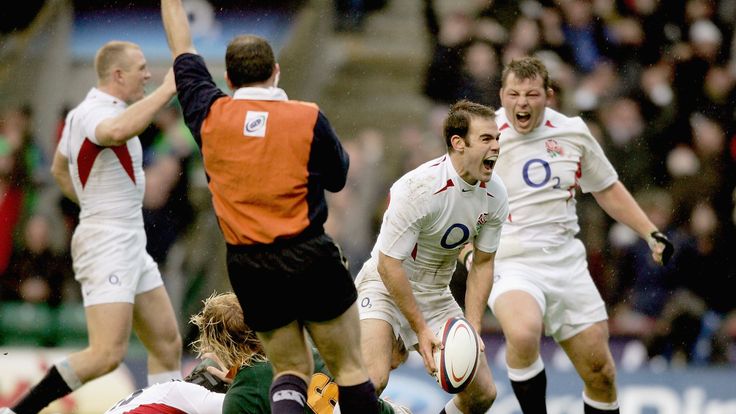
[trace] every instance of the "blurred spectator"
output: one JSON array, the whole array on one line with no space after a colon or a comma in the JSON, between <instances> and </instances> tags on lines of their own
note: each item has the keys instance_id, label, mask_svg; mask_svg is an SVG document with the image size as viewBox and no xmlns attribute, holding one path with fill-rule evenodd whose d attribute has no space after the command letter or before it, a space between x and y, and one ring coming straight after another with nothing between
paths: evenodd
<instances>
[{"instance_id":1,"label":"blurred spectator","mask_svg":"<svg viewBox=\"0 0 736 414\"><path fill-rule=\"evenodd\" d=\"M371 12L379 10L387 6L388 0L334 0L335 20L335 30L339 32L360 32L364 29L365 19L367 15Z\"/></svg>"},{"instance_id":2,"label":"blurred spectator","mask_svg":"<svg viewBox=\"0 0 736 414\"><path fill-rule=\"evenodd\" d=\"M475 40L468 44L464 51L463 58L463 67L461 73L457 74L460 79L459 89L456 93L456 100L466 99L489 106L497 109L500 105L500 100L498 92L501 85L500 67L496 51L488 41Z\"/></svg>"},{"instance_id":3,"label":"blurred spectator","mask_svg":"<svg viewBox=\"0 0 736 414\"><path fill-rule=\"evenodd\" d=\"M431 40L431 55L430 62L425 75L424 86L424 94L437 103L448 104L454 103L457 99L462 86L461 76L463 65L463 60L466 44L470 41L473 27L473 19L461 11L454 11L442 16L438 16L432 0L424 0L424 7L425 21Z\"/></svg>"},{"instance_id":4,"label":"blurred spectator","mask_svg":"<svg viewBox=\"0 0 736 414\"><path fill-rule=\"evenodd\" d=\"M565 43L571 52L575 67L584 74L593 71L596 67L605 57L606 44L604 30L600 20L594 17L592 2L585 0L567 0L559 3L563 16L563 25L562 30L564 34Z\"/></svg>"},{"instance_id":5,"label":"blurred spectator","mask_svg":"<svg viewBox=\"0 0 736 414\"><path fill-rule=\"evenodd\" d=\"M193 137L183 121L179 107L169 106L159 112L153 122L158 132L144 152L144 170L146 174L146 185L143 202L143 212L144 224L147 236L147 250L154 260L162 266L165 262L169 249L191 221L194 213L188 198L189 176L189 168L191 163L199 162L199 152Z\"/></svg>"},{"instance_id":6,"label":"blurred spectator","mask_svg":"<svg viewBox=\"0 0 736 414\"><path fill-rule=\"evenodd\" d=\"M23 190L15 175L17 161L12 146L5 137L0 137L0 274L4 278L13 250L13 246L14 230L20 218L22 211L22 206Z\"/></svg>"},{"instance_id":7,"label":"blurred spectator","mask_svg":"<svg viewBox=\"0 0 736 414\"><path fill-rule=\"evenodd\" d=\"M345 188L340 192L327 194L330 211L325 227L327 233L334 237L341 247L349 263L351 274L355 276L364 262L370 255L370 251L374 242L374 237L380 224L380 217L387 193L386 188L391 172L381 166L387 165L385 149L386 137L377 130L367 129L362 131L352 140L346 141L344 146L350 157L350 167Z\"/></svg>"},{"instance_id":8,"label":"blurred spectator","mask_svg":"<svg viewBox=\"0 0 736 414\"><path fill-rule=\"evenodd\" d=\"M4 110L0 115L0 191L0 237L0 275L5 272L12 253L17 225L23 222L25 217L29 216L34 212L37 187L45 180L48 175L41 151L36 144L32 135L32 123L30 107L12 107Z\"/></svg>"},{"instance_id":9,"label":"blurred spectator","mask_svg":"<svg viewBox=\"0 0 736 414\"><path fill-rule=\"evenodd\" d=\"M615 296L616 304L613 308L611 323L612 334L640 336L644 339L651 335L654 325L675 287L675 278L682 254L682 249L687 239L688 235L674 227L672 222L675 206L672 197L666 190L659 188L652 188L637 193L635 198L652 222L666 234L675 247L675 254L667 266L660 266L652 260L649 246L624 226L614 225L609 234L609 240L614 249L613 261L616 265L616 279L617 283Z\"/></svg>"},{"instance_id":10,"label":"blurred spectator","mask_svg":"<svg viewBox=\"0 0 736 414\"><path fill-rule=\"evenodd\" d=\"M50 222L44 215L34 215L27 221L23 233L22 247L14 251L7 273L2 279L2 292L0 296L1 300L21 300L32 303L45 303L52 307L58 307L64 299L65 284L72 281L72 268L69 255L60 255L52 251L50 243Z\"/></svg>"},{"instance_id":11,"label":"blurred spectator","mask_svg":"<svg viewBox=\"0 0 736 414\"><path fill-rule=\"evenodd\" d=\"M609 159L617 170L622 181L634 192L651 185L650 150L648 146L649 136L648 126L643 117L638 103L632 99L625 97L619 97L601 105L598 114L603 131L603 140Z\"/></svg>"},{"instance_id":12,"label":"blurred spectator","mask_svg":"<svg viewBox=\"0 0 736 414\"><path fill-rule=\"evenodd\" d=\"M713 359L722 361L725 356L714 354L711 344L715 338L714 333L719 327L722 317L735 308L732 297L732 293L736 287L736 277L734 273L734 262L728 246L717 242L722 236L722 227L712 205L707 202L698 202L690 213L689 230L691 237L686 246L681 246L675 282L677 284L674 294L669 298L657 320L648 343L649 356L662 355L674 364L683 364L698 359L704 362ZM696 343L702 334L708 346L697 350ZM706 317L715 318L714 322L707 320Z\"/></svg>"}]
</instances>

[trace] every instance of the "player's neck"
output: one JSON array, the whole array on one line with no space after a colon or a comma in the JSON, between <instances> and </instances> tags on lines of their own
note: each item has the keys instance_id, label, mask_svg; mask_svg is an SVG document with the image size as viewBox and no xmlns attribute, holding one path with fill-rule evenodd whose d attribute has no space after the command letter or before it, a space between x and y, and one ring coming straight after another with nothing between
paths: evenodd
<instances>
[{"instance_id":1,"label":"player's neck","mask_svg":"<svg viewBox=\"0 0 736 414\"><path fill-rule=\"evenodd\" d=\"M119 99L122 101L127 103L127 100L125 98L125 94L113 86L105 84L98 84L97 89L109 95Z\"/></svg>"},{"instance_id":2,"label":"player's neck","mask_svg":"<svg viewBox=\"0 0 736 414\"><path fill-rule=\"evenodd\" d=\"M461 160L461 154L450 150L449 154L449 158L453 168L460 178L466 183L471 186L475 186L478 182L478 180L472 177L470 173L466 171Z\"/></svg>"}]
</instances>

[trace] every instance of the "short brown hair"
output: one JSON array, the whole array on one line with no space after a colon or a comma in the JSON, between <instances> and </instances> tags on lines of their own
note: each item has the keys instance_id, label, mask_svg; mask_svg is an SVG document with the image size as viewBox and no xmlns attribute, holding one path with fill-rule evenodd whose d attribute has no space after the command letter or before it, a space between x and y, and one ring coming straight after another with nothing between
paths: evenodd
<instances>
[{"instance_id":1,"label":"short brown hair","mask_svg":"<svg viewBox=\"0 0 736 414\"><path fill-rule=\"evenodd\" d=\"M225 60L228 78L235 88L243 87L243 86L264 81L272 76L275 65L275 59L273 51L266 39L255 35L240 35L233 39L229 44L227 48Z\"/></svg>"},{"instance_id":2,"label":"short brown hair","mask_svg":"<svg viewBox=\"0 0 736 414\"><path fill-rule=\"evenodd\" d=\"M538 77L542 79L545 92L550 86L550 80L548 71L545 65L538 57L526 57L512 60L504 69L502 73L502 87L506 87L506 81L509 74L513 73L515 77L520 80L534 79Z\"/></svg>"},{"instance_id":3,"label":"short brown hair","mask_svg":"<svg viewBox=\"0 0 736 414\"><path fill-rule=\"evenodd\" d=\"M467 100L461 100L451 106L447 117L444 123L444 134L447 147L451 149L452 145L451 140L452 136L457 135L463 138L468 143L467 135L470 125L472 117L488 118L495 119L495 109L491 107L487 106Z\"/></svg>"},{"instance_id":4,"label":"short brown hair","mask_svg":"<svg viewBox=\"0 0 736 414\"><path fill-rule=\"evenodd\" d=\"M218 294L214 293L203 302L203 309L197 314L190 317L190 323L194 324L199 330L198 338L192 343L192 347L199 357L208 352L214 353L225 366L225 370L236 367L247 366L266 360L262 345L255 332L245 323L242 309L235 294L231 293Z\"/></svg>"},{"instance_id":5,"label":"short brown hair","mask_svg":"<svg viewBox=\"0 0 736 414\"><path fill-rule=\"evenodd\" d=\"M110 74L112 68L119 66L128 69L129 61L127 58L127 52L131 49L136 49L140 50L140 46L134 43L125 41L110 41L104 45L97 51L94 62L94 65L97 75L99 81L105 81Z\"/></svg>"}]
</instances>

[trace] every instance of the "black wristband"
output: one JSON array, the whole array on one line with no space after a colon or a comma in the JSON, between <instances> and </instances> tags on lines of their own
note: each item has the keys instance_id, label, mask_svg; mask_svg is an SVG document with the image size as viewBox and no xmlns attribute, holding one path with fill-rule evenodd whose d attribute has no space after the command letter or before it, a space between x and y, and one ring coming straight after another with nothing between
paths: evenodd
<instances>
[{"instance_id":1,"label":"black wristband","mask_svg":"<svg viewBox=\"0 0 736 414\"><path fill-rule=\"evenodd\" d=\"M669 262L674 252L674 246L670 241L665 234L659 231L653 231L650 235L656 242L664 245L665 247L662 253L662 264L665 265Z\"/></svg>"}]
</instances>

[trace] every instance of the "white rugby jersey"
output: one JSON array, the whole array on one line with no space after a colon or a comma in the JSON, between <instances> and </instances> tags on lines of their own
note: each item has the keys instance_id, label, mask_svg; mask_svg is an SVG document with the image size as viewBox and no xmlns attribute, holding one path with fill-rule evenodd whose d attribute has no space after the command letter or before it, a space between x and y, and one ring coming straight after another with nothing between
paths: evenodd
<instances>
[{"instance_id":1,"label":"white rugby jersey","mask_svg":"<svg viewBox=\"0 0 736 414\"><path fill-rule=\"evenodd\" d=\"M121 400L108 410L105 414L121 414L125 413L138 414L221 414L225 394L210 391L202 386L178 380L173 380L167 382L155 384L146 388L138 390Z\"/></svg>"},{"instance_id":2,"label":"white rugby jersey","mask_svg":"<svg viewBox=\"0 0 736 414\"><path fill-rule=\"evenodd\" d=\"M547 107L541 125L526 135L517 133L502 107L495 114L500 133L500 155L493 171L503 179L508 190L510 215L503 228L501 247L496 258L521 253L526 249L550 247L562 244L574 237L579 231L575 194L578 187L585 193L604 190L618 180L617 172L606 157L601 147L580 117L568 117Z\"/></svg>"},{"instance_id":3,"label":"white rugby jersey","mask_svg":"<svg viewBox=\"0 0 736 414\"><path fill-rule=\"evenodd\" d=\"M69 159L69 169L74 188L80 204L80 220L89 218L103 220L127 221L142 223L142 203L145 185L145 180L142 164L142 148L139 138L135 137L118 147L101 147L94 132L98 124L104 120L118 115L126 109L126 103L119 99L103 92L93 87L83 101L67 115L58 150Z\"/></svg>"},{"instance_id":4,"label":"white rugby jersey","mask_svg":"<svg viewBox=\"0 0 736 414\"><path fill-rule=\"evenodd\" d=\"M488 183L480 181L474 185L467 184L456 172L450 160L449 154L425 163L406 174L394 183L390 190L390 199L371 259L376 265L379 251L390 257L402 260L409 280L428 285L447 286L451 279L459 250L465 243L472 242L481 251L492 253L498 248L502 225L508 213L508 205L506 189L500 178L494 173Z\"/></svg>"}]
</instances>

